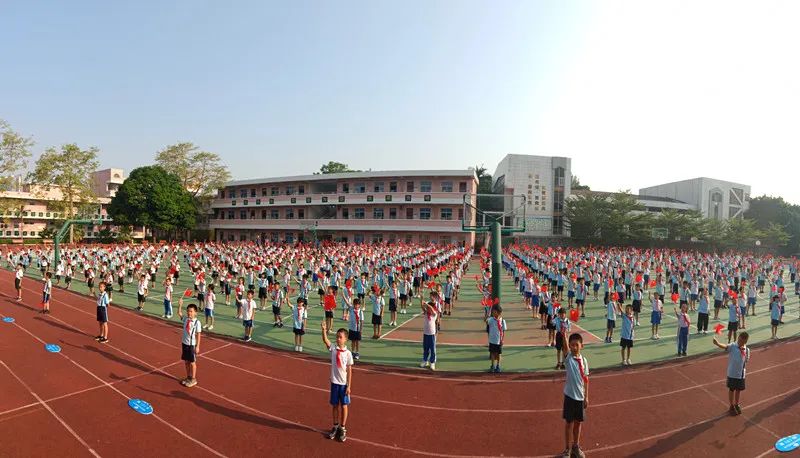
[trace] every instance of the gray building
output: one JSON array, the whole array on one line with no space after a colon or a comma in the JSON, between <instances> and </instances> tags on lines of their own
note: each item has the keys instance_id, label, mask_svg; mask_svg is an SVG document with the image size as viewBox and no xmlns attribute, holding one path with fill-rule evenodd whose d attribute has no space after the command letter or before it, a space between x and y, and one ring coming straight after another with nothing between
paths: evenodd
<instances>
[{"instance_id":1,"label":"gray building","mask_svg":"<svg viewBox=\"0 0 800 458\"><path fill-rule=\"evenodd\" d=\"M493 192L498 193L521 195L526 196L526 232L520 235L532 237L564 236L569 234L565 228L563 215L565 199L571 194L571 159L566 157L540 156L531 155L509 154L500 161L493 176Z\"/></svg>"},{"instance_id":2,"label":"gray building","mask_svg":"<svg viewBox=\"0 0 800 458\"><path fill-rule=\"evenodd\" d=\"M721 220L732 218L741 218L749 207L750 193L751 189L749 185L703 177L696 178L639 189L640 196L652 196L673 199L691 205L693 209L700 211L705 218L711 218Z\"/></svg>"}]
</instances>

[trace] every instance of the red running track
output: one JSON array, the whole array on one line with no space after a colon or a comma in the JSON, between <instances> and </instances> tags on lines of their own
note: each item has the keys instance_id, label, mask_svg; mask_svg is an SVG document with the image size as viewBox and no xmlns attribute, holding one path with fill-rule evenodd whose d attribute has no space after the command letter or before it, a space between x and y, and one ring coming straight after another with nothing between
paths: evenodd
<instances>
[{"instance_id":1,"label":"red running track","mask_svg":"<svg viewBox=\"0 0 800 458\"><path fill-rule=\"evenodd\" d=\"M303 355L254 346L219 337L204 338L196 387L186 389L177 382L185 375L180 358L180 327L115 306L110 311L110 342L102 346L91 338L97 334L93 299L56 289L50 316L41 316L32 301L14 303L11 272L0 272L0 316L14 316L15 323L0 323L0 455L123 456L329 456L335 453L396 456L552 456L563 450L563 422L561 418L563 376L550 374L489 375L418 372L364 364L355 368L348 443L339 444L322 436L330 426L328 362ZM728 417L724 380L726 360L724 355L600 372L591 376L590 403L581 444L590 456L704 456L722 454L751 457L770 453L777 438L800 431L800 390L795 375L800 368L799 341L792 340L753 349L743 401L744 415ZM154 405L155 415L141 416L126 406L129 398L141 398ZM26 298L38 298L40 285L29 280L24 283ZM61 345L62 353L46 353L45 342Z\"/></svg>"}]
</instances>

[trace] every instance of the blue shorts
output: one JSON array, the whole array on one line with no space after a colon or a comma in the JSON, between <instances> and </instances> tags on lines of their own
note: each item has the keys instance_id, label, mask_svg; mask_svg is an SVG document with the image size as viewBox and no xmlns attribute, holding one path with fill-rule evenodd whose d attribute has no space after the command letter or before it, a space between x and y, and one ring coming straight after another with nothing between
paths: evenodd
<instances>
[{"instance_id":1,"label":"blue shorts","mask_svg":"<svg viewBox=\"0 0 800 458\"><path fill-rule=\"evenodd\" d=\"M692 301L696 301L698 297L698 295L696 294L690 294L690 298Z\"/></svg>"},{"instance_id":2,"label":"blue shorts","mask_svg":"<svg viewBox=\"0 0 800 458\"><path fill-rule=\"evenodd\" d=\"M651 314L651 324L655 325L656 324L660 324L661 322L661 313L656 311L652 311Z\"/></svg>"},{"instance_id":3,"label":"blue shorts","mask_svg":"<svg viewBox=\"0 0 800 458\"><path fill-rule=\"evenodd\" d=\"M533 296L532 291L525 291L525 298L528 299L532 298Z\"/></svg>"},{"instance_id":4,"label":"blue shorts","mask_svg":"<svg viewBox=\"0 0 800 458\"><path fill-rule=\"evenodd\" d=\"M746 314L746 307L739 307L740 311L740 314L743 316L747 315Z\"/></svg>"},{"instance_id":5,"label":"blue shorts","mask_svg":"<svg viewBox=\"0 0 800 458\"><path fill-rule=\"evenodd\" d=\"M339 405L345 405L345 406L350 404L350 397L346 394L347 390L347 385L342 385L331 383L330 396L330 404L334 406Z\"/></svg>"},{"instance_id":6,"label":"blue shorts","mask_svg":"<svg viewBox=\"0 0 800 458\"><path fill-rule=\"evenodd\" d=\"M206 308L204 309L205 317L213 317L213 309Z\"/></svg>"},{"instance_id":7,"label":"blue shorts","mask_svg":"<svg viewBox=\"0 0 800 458\"><path fill-rule=\"evenodd\" d=\"M616 328L615 327L615 320L607 319L607 330Z\"/></svg>"},{"instance_id":8,"label":"blue shorts","mask_svg":"<svg viewBox=\"0 0 800 458\"><path fill-rule=\"evenodd\" d=\"M573 298L575 296L575 292L573 291L568 291L568 298Z\"/></svg>"},{"instance_id":9,"label":"blue shorts","mask_svg":"<svg viewBox=\"0 0 800 458\"><path fill-rule=\"evenodd\" d=\"M253 325L253 320L243 320L243 326L246 328L252 327Z\"/></svg>"},{"instance_id":10,"label":"blue shorts","mask_svg":"<svg viewBox=\"0 0 800 458\"><path fill-rule=\"evenodd\" d=\"M533 295L532 298L532 306L537 307L540 305L539 295Z\"/></svg>"},{"instance_id":11,"label":"blue shorts","mask_svg":"<svg viewBox=\"0 0 800 458\"><path fill-rule=\"evenodd\" d=\"M747 301L747 305L755 305L756 303L756 298L752 297L754 298L748 298Z\"/></svg>"},{"instance_id":12,"label":"blue shorts","mask_svg":"<svg viewBox=\"0 0 800 458\"><path fill-rule=\"evenodd\" d=\"M598 292L600 287L600 285L599 283L595 283L593 286L593 288L594 292Z\"/></svg>"}]
</instances>

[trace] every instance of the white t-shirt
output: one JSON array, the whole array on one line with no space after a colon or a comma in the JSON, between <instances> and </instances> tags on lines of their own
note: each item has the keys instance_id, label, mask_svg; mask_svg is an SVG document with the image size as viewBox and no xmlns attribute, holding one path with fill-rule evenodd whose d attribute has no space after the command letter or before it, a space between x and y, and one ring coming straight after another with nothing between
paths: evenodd
<instances>
[{"instance_id":1,"label":"white t-shirt","mask_svg":"<svg viewBox=\"0 0 800 458\"><path fill-rule=\"evenodd\" d=\"M23 271L20 269L16 271L15 276L16 279L21 280L23 277Z\"/></svg>"},{"instance_id":2,"label":"white t-shirt","mask_svg":"<svg viewBox=\"0 0 800 458\"><path fill-rule=\"evenodd\" d=\"M171 301L172 299L172 295L173 287L170 283L170 285L165 286L165 294L164 299L168 301Z\"/></svg>"},{"instance_id":3,"label":"white t-shirt","mask_svg":"<svg viewBox=\"0 0 800 458\"><path fill-rule=\"evenodd\" d=\"M184 318L183 329L182 344L187 345L196 345L197 339L197 333L202 332L202 327L201 322L197 318L191 319L187 317Z\"/></svg>"},{"instance_id":4,"label":"white t-shirt","mask_svg":"<svg viewBox=\"0 0 800 458\"><path fill-rule=\"evenodd\" d=\"M423 320L423 335L436 335L436 322L438 314L435 311L431 313L430 318L424 311L421 316Z\"/></svg>"},{"instance_id":5,"label":"white t-shirt","mask_svg":"<svg viewBox=\"0 0 800 458\"><path fill-rule=\"evenodd\" d=\"M255 300L249 300L245 298L241 301L242 309L243 320L252 320L254 315L254 311L256 304Z\"/></svg>"},{"instance_id":6,"label":"white t-shirt","mask_svg":"<svg viewBox=\"0 0 800 458\"><path fill-rule=\"evenodd\" d=\"M205 298L205 308L212 310L214 309L215 293L210 291L209 292Z\"/></svg>"},{"instance_id":7,"label":"white t-shirt","mask_svg":"<svg viewBox=\"0 0 800 458\"><path fill-rule=\"evenodd\" d=\"M138 284L138 288L137 290L138 294L143 295L145 295L145 293L147 289L147 282L146 280L144 281L140 281Z\"/></svg>"},{"instance_id":8,"label":"white t-shirt","mask_svg":"<svg viewBox=\"0 0 800 458\"><path fill-rule=\"evenodd\" d=\"M331 383L339 385L347 385L347 366L350 366L354 364L353 356L350 350L345 347L344 349L338 349L335 343L330 346L331 358ZM337 366L337 356L339 358L339 362Z\"/></svg>"}]
</instances>

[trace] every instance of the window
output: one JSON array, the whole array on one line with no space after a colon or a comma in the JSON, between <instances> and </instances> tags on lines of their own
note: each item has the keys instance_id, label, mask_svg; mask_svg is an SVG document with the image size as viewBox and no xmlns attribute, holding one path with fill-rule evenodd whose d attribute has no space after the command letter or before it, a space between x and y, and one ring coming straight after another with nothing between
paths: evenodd
<instances>
[{"instance_id":1,"label":"window","mask_svg":"<svg viewBox=\"0 0 800 458\"><path fill-rule=\"evenodd\" d=\"M270 213L270 218L273 219L279 219L279 210L275 209L272 209Z\"/></svg>"},{"instance_id":2,"label":"window","mask_svg":"<svg viewBox=\"0 0 800 458\"><path fill-rule=\"evenodd\" d=\"M405 237L405 243L409 244L413 242L413 235L411 234L406 234Z\"/></svg>"},{"instance_id":3,"label":"window","mask_svg":"<svg viewBox=\"0 0 800 458\"><path fill-rule=\"evenodd\" d=\"M354 234L354 243L359 244L363 243L364 241L364 235L362 234Z\"/></svg>"},{"instance_id":4,"label":"window","mask_svg":"<svg viewBox=\"0 0 800 458\"><path fill-rule=\"evenodd\" d=\"M449 236L441 236L440 243L443 245L449 245L451 242L451 237Z\"/></svg>"},{"instance_id":5,"label":"window","mask_svg":"<svg viewBox=\"0 0 800 458\"><path fill-rule=\"evenodd\" d=\"M375 244L382 243L383 239L383 235L379 233L376 233L372 235L372 243Z\"/></svg>"},{"instance_id":6,"label":"window","mask_svg":"<svg viewBox=\"0 0 800 458\"><path fill-rule=\"evenodd\" d=\"M298 185L298 194L303 195L305 190L304 185Z\"/></svg>"},{"instance_id":7,"label":"window","mask_svg":"<svg viewBox=\"0 0 800 458\"><path fill-rule=\"evenodd\" d=\"M286 219L294 219L294 209L289 208L285 210L285 215Z\"/></svg>"},{"instance_id":8,"label":"window","mask_svg":"<svg viewBox=\"0 0 800 458\"><path fill-rule=\"evenodd\" d=\"M427 194L423 196L423 198L425 202L430 202L431 200L431 195Z\"/></svg>"},{"instance_id":9,"label":"window","mask_svg":"<svg viewBox=\"0 0 800 458\"><path fill-rule=\"evenodd\" d=\"M556 167L554 171L554 178L555 182L554 186L561 187L563 187L565 182L565 171L563 167Z\"/></svg>"},{"instance_id":10,"label":"window","mask_svg":"<svg viewBox=\"0 0 800 458\"><path fill-rule=\"evenodd\" d=\"M263 196L267 196L267 188L261 188L261 194L262 198Z\"/></svg>"},{"instance_id":11,"label":"window","mask_svg":"<svg viewBox=\"0 0 800 458\"><path fill-rule=\"evenodd\" d=\"M307 197L306 199L306 203L310 203L312 202L312 198L311 197Z\"/></svg>"},{"instance_id":12,"label":"window","mask_svg":"<svg viewBox=\"0 0 800 458\"><path fill-rule=\"evenodd\" d=\"M391 202L392 200L392 195L385 195L385 201L387 202Z\"/></svg>"},{"instance_id":13,"label":"window","mask_svg":"<svg viewBox=\"0 0 800 458\"><path fill-rule=\"evenodd\" d=\"M247 219L247 211L245 210L241 210L240 213L240 219Z\"/></svg>"},{"instance_id":14,"label":"window","mask_svg":"<svg viewBox=\"0 0 800 458\"><path fill-rule=\"evenodd\" d=\"M397 192L397 187L398 189L397 182L390 182L389 185L389 192Z\"/></svg>"},{"instance_id":15,"label":"window","mask_svg":"<svg viewBox=\"0 0 800 458\"><path fill-rule=\"evenodd\" d=\"M327 196L323 196L321 199L322 203L326 203L328 202L328 198Z\"/></svg>"},{"instance_id":16,"label":"window","mask_svg":"<svg viewBox=\"0 0 800 458\"><path fill-rule=\"evenodd\" d=\"M250 197L256 197L256 192L255 188L251 188L250 193Z\"/></svg>"},{"instance_id":17,"label":"window","mask_svg":"<svg viewBox=\"0 0 800 458\"><path fill-rule=\"evenodd\" d=\"M305 219L305 216L304 209L298 209L297 214L297 219Z\"/></svg>"},{"instance_id":18,"label":"window","mask_svg":"<svg viewBox=\"0 0 800 458\"><path fill-rule=\"evenodd\" d=\"M382 208L374 208L373 211L373 219L384 219L384 209Z\"/></svg>"},{"instance_id":19,"label":"window","mask_svg":"<svg viewBox=\"0 0 800 458\"><path fill-rule=\"evenodd\" d=\"M410 220L413 219L414 213L414 212L413 208L407 208L406 211L406 219Z\"/></svg>"},{"instance_id":20,"label":"window","mask_svg":"<svg viewBox=\"0 0 800 458\"><path fill-rule=\"evenodd\" d=\"M261 213L261 219L267 219L267 210L262 210Z\"/></svg>"},{"instance_id":21,"label":"window","mask_svg":"<svg viewBox=\"0 0 800 458\"><path fill-rule=\"evenodd\" d=\"M413 181L408 181L406 184L406 192L414 192L415 190L415 185Z\"/></svg>"},{"instance_id":22,"label":"window","mask_svg":"<svg viewBox=\"0 0 800 458\"><path fill-rule=\"evenodd\" d=\"M441 192L453 192L453 182L451 181L446 181L441 183Z\"/></svg>"},{"instance_id":23,"label":"window","mask_svg":"<svg viewBox=\"0 0 800 458\"><path fill-rule=\"evenodd\" d=\"M229 210L228 213L228 219L234 219L235 217L234 211L233 210Z\"/></svg>"},{"instance_id":24,"label":"window","mask_svg":"<svg viewBox=\"0 0 800 458\"><path fill-rule=\"evenodd\" d=\"M440 219L445 220L452 220L452 208L442 208L440 212Z\"/></svg>"},{"instance_id":25,"label":"window","mask_svg":"<svg viewBox=\"0 0 800 458\"><path fill-rule=\"evenodd\" d=\"M349 193L349 184L347 183L343 183L342 186L342 192L345 193Z\"/></svg>"},{"instance_id":26,"label":"window","mask_svg":"<svg viewBox=\"0 0 800 458\"><path fill-rule=\"evenodd\" d=\"M354 219L364 219L365 217L365 209L363 208L356 208L354 211Z\"/></svg>"},{"instance_id":27,"label":"window","mask_svg":"<svg viewBox=\"0 0 800 458\"><path fill-rule=\"evenodd\" d=\"M357 193L365 193L366 191L366 187L364 183L356 183L354 186L354 192Z\"/></svg>"},{"instance_id":28,"label":"window","mask_svg":"<svg viewBox=\"0 0 800 458\"><path fill-rule=\"evenodd\" d=\"M384 192L384 182L375 182L374 185L374 192Z\"/></svg>"},{"instance_id":29,"label":"window","mask_svg":"<svg viewBox=\"0 0 800 458\"><path fill-rule=\"evenodd\" d=\"M349 211L346 207L345 209L342 209L342 218L344 219L348 219L349 217Z\"/></svg>"},{"instance_id":30,"label":"window","mask_svg":"<svg viewBox=\"0 0 800 458\"><path fill-rule=\"evenodd\" d=\"M28 234L28 232L27 231L23 231L22 234L23 236L27 236Z\"/></svg>"},{"instance_id":31,"label":"window","mask_svg":"<svg viewBox=\"0 0 800 458\"><path fill-rule=\"evenodd\" d=\"M243 201L243 205L247 206L248 204L248 200L246 199L244 200Z\"/></svg>"},{"instance_id":32,"label":"window","mask_svg":"<svg viewBox=\"0 0 800 458\"><path fill-rule=\"evenodd\" d=\"M559 216L557 216L553 218L553 234L556 235L561 235L563 232L563 217Z\"/></svg>"},{"instance_id":33,"label":"window","mask_svg":"<svg viewBox=\"0 0 800 458\"><path fill-rule=\"evenodd\" d=\"M228 193L228 197L230 198L234 198L236 197L236 193L234 189L230 189Z\"/></svg>"},{"instance_id":34,"label":"window","mask_svg":"<svg viewBox=\"0 0 800 458\"><path fill-rule=\"evenodd\" d=\"M463 220L464 218L464 210L463 208L459 208L458 211L458 216L459 220Z\"/></svg>"},{"instance_id":35,"label":"window","mask_svg":"<svg viewBox=\"0 0 800 458\"><path fill-rule=\"evenodd\" d=\"M224 211L218 211L218 213L216 214L216 218L225 220L225 215ZM214 211L216 212L216 210Z\"/></svg>"},{"instance_id":36,"label":"window","mask_svg":"<svg viewBox=\"0 0 800 458\"><path fill-rule=\"evenodd\" d=\"M274 195L279 195L279 188L277 187L271 187L270 190L270 195L276 196Z\"/></svg>"},{"instance_id":37,"label":"window","mask_svg":"<svg viewBox=\"0 0 800 458\"><path fill-rule=\"evenodd\" d=\"M397 219L397 209L395 208L390 208L389 211L389 219Z\"/></svg>"},{"instance_id":38,"label":"window","mask_svg":"<svg viewBox=\"0 0 800 458\"><path fill-rule=\"evenodd\" d=\"M261 203L261 199L256 199L256 205L260 205Z\"/></svg>"},{"instance_id":39,"label":"window","mask_svg":"<svg viewBox=\"0 0 800 458\"><path fill-rule=\"evenodd\" d=\"M274 204L274 198L269 198L269 204Z\"/></svg>"},{"instance_id":40,"label":"window","mask_svg":"<svg viewBox=\"0 0 800 458\"><path fill-rule=\"evenodd\" d=\"M343 203L345 202L345 196L339 196L338 198L338 202Z\"/></svg>"},{"instance_id":41,"label":"window","mask_svg":"<svg viewBox=\"0 0 800 458\"><path fill-rule=\"evenodd\" d=\"M288 232L286 233L285 234L285 241L288 243L293 243L294 241L294 233Z\"/></svg>"},{"instance_id":42,"label":"window","mask_svg":"<svg viewBox=\"0 0 800 458\"><path fill-rule=\"evenodd\" d=\"M407 202L411 202L412 200L412 195L408 194L406 196L405 194L404 200Z\"/></svg>"},{"instance_id":43,"label":"window","mask_svg":"<svg viewBox=\"0 0 800 458\"><path fill-rule=\"evenodd\" d=\"M286 195L292 195L295 193L295 189L294 186L287 186L286 189Z\"/></svg>"},{"instance_id":44,"label":"window","mask_svg":"<svg viewBox=\"0 0 800 458\"><path fill-rule=\"evenodd\" d=\"M12 232L10 231L6 231L6 236L11 236Z\"/></svg>"},{"instance_id":45,"label":"window","mask_svg":"<svg viewBox=\"0 0 800 458\"><path fill-rule=\"evenodd\" d=\"M291 203L294 204L297 202L297 199L293 197L290 200Z\"/></svg>"},{"instance_id":46,"label":"window","mask_svg":"<svg viewBox=\"0 0 800 458\"><path fill-rule=\"evenodd\" d=\"M459 185L459 192L464 193L468 192L467 191L467 182L460 182Z\"/></svg>"},{"instance_id":47,"label":"window","mask_svg":"<svg viewBox=\"0 0 800 458\"><path fill-rule=\"evenodd\" d=\"M245 189L241 189L240 192L240 197L242 198L246 198L247 196L247 190Z\"/></svg>"},{"instance_id":48,"label":"window","mask_svg":"<svg viewBox=\"0 0 800 458\"><path fill-rule=\"evenodd\" d=\"M420 192L431 192L431 181L421 181L420 184Z\"/></svg>"},{"instance_id":49,"label":"window","mask_svg":"<svg viewBox=\"0 0 800 458\"><path fill-rule=\"evenodd\" d=\"M373 202L374 198L374 196L372 195L368 195L366 198L367 202Z\"/></svg>"},{"instance_id":50,"label":"window","mask_svg":"<svg viewBox=\"0 0 800 458\"><path fill-rule=\"evenodd\" d=\"M431 208L420 208L419 213L419 219L424 220L430 220L431 218Z\"/></svg>"}]
</instances>

